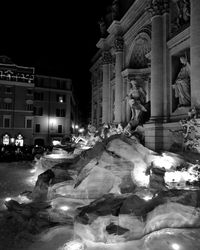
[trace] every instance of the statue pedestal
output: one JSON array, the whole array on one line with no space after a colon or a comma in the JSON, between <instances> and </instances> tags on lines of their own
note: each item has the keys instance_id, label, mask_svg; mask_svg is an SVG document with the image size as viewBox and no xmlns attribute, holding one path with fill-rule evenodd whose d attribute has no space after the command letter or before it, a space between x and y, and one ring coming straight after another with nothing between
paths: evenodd
<instances>
[{"instance_id":1,"label":"statue pedestal","mask_svg":"<svg viewBox=\"0 0 200 250\"><path fill-rule=\"evenodd\" d=\"M176 138L175 138L173 133L170 131L177 131L182 129L179 123L180 122L171 122L169 123L149 123L142 125L144 126L145 138L145 146L150 149L155 151L166 150L170 150L172 145L175 141L174 141ZM177 142L180 143L180 149L181 151L181 146L182 142L181 142ZM179 140L180 141L180 138L177 138L178 141Z\"/></svg>"},{"instance_id":2,"label":"statue pedestal","mask_svg":"<svg viewBox=\"0 0 200 250\"><path fill-rule=\"evenodd\" d=\"M186 119L188 116L188 114L190 107L180 107L178 108L173 112L171 116L172 120L176 120L180 121L182 119Z\"/></svg>"}]
</instances>

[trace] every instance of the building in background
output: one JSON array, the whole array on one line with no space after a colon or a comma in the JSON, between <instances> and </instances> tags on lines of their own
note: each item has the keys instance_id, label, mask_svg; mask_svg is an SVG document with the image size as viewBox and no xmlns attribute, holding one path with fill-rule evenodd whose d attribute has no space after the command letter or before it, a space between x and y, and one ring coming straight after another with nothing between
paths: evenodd
<instances>
[{"instance_id":1,"label":"building in background","mask_svg":"<svg viewBox=\"0 0 200 250\"><path fill-rule=\"evenodd\" d=\"M149 103L150 111L150 120L144 124L145 144L148 147L155 150L164 149L169 150L176 139L171 131L175 131L180 129L179 121L186 118L190 109L194 106L199 108L200 102L200 33L199 29L200 21L199 17L200 13L200 1L196 0L178 0L174 1L166 0L114 0L111 6L108 6L107 11L99 23L101 36L100 39L96 45L98 49L92 60L91 74L92 90L92 112L91 117L93 125L99 126L105 123L122 123L126 124L130 121L131 115L131 110L126 97L130 90L130 81L135 80L146 93L146 103Z\"/></svg>"},{"instance_id":2,"label":"building in background","mask_svg":"<svg viewBox=\"0 0 200 250\"><path fill-rule=\"evenodd\" d=\"M16 65L9 58L5 56L1 56L0 59L0 129L1 143L5 144L16 143L22 146L24 143L28 144L32 144L33 140L33 107L34 99L33 101L34 83L34 68L30 67L24 67Z\"/></svg>"},{"instance_id":3,"label":"building in background","mask_svg":"<svg viewBox=\"0 0 200 250\"><path fill-rule=\"evenodd\" d=\"M71 79L67 79L63 78L35 75L35 69L32 67L24 67L16 65L6 56L1 56L0 59L0 130L1 142L2 144L29 145L48 145L52 143L52 141L59 140L73 132L72 126L73 128L77 122L76 107L73 95L72 83Z\"/></svg>"},{"instance_id":4,"label":"building in background","mask_svg":"<svg viewBox=\"0 0 200 250\"><path fill-rule=\"evenodd\" d=\"M39 75L35 75L34 101L33 114L34 118L33 131L33 136L35 144L45 144L50 143L54 140L61 140L65 135L69 135L72 131L72 129L76 123L75 101L72 92L72 83L71 79L45 76Z\"/></svg>"}]
</instances>

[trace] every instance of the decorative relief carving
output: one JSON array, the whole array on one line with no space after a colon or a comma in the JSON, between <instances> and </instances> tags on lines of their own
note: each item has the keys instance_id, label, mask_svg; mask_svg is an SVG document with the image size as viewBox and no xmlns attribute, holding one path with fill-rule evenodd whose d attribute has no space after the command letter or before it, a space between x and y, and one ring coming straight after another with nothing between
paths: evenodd
<instances>
[{"instance_id":1,"label":"decorative relief carving","mask_svg":"<svg viewBox=\"0 0 200 250\"><path fill-rule=\"evenodd\" d=\"M171 15L171 32L172 34L180 30L186 26L189 25L190 21L190 0L173 0L171 3L170 9Z\"/></svg>"},{"instance_id":2,"label":"decorative relief carving","mask_svg":"<svg viewBox=\"0 0 200 250\"><path fill-rule=\"evenodd\" d=\"M103 51L102 58L102 64L111 64L113 60L112 57L111 53L109 52L111 51Z\"/></svg>"},{"instance_id":3,"label":"decorative relief carving","mask_svg":"<svg viewBox=\"0 0 200 250\"><path fill-rule=\"evenodd\" d=\"M116 52L121 51L123 51L124 43L124 41L122 37L117 37L114 42L114 47L116 51Z\"/></svg>"},{"instance_id":4,"label":"decorative relief carving","mask_svg":"<svg viewBox=\"0 0 200 250\"><path fill-rule=\"evenodd\" d=\"M158 15L162 15L164 13L169 11L169 0L149 0L148 6L148 10L152 13L152 16Z\"/></svg>"},{"instance_id":5,"label":"decorative relief carving","mask_svg":"<svg viewBox=\"0 0 200 250\"><path fill-rule=\"evenodd\" d=\"M151 50L151 46L150 39L146 34L142 33L135 38L134 43L132 54L130 60L130 67L135 68L147 68L148 66L149 61L147 57L146 56L150 51Z\"/></svg>"}]
</instances>

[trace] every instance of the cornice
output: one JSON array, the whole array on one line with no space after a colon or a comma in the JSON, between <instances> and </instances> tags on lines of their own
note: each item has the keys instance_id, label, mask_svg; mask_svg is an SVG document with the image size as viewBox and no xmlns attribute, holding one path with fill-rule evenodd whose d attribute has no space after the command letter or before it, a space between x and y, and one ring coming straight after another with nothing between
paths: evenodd
<instances>
[{"instance_id":1,"label":"cornice","mask_svg":"<svg viewBox=\"0 0 200 250\"><path fill-rule=\"evenodd\" d=\"M114 20L108 28L107 30L109 33L110 34L120 34L122 32L121 27L121 22L120 21L116 21Z\"/></svg>"},{"instance_id":2,"label":"cornice","mask_svg":"<svg viewBox=\"0 0 200 250\"><path fill-rule=\"evenodd\" d=\"M146 0L136 0L128 10L125 14L120 21L123 32L126 32L133 24L133 23L137 22L137 21L146 10Z\"/></svg>"},{"instance_id":3,"label":"cornice","mask_svg":"<svg viewBox=\"0 0 200 250\"><path fill-rule=\"evenodd\" d=\"M149 68L143 69L134 69L126 68L126 69L121 72L121 73L123 77L127 77L131 75L138 75L142 74L141 75L150 73L150 69Z\"/></svg>"},{"instance_id":4,"label":"cornice","mask_svg":"<svg viewBox=\"0 0 200 250\"><path fill-rule=\"evenodd\" d=\"M171 48L175 47L184 41L190 38L190 27L187 28L178 34L174 37L170 39L167 43L169 49L173 49Z\"/></svg>"},{"instance_id":5,"label":"cornice","mask_svg":"<svg viewBox=\"0 0 200 250\"><path fill-rule=\"evenodd\" d=\"M143 27L148 25L150 21L150 14L146 12L136 21L138 22L134 22L136 23L130 27L124 35L124 40L127 45L133 41L134 39L138 34L140 30L142 30Z\"/></svg>"}]
</instances>

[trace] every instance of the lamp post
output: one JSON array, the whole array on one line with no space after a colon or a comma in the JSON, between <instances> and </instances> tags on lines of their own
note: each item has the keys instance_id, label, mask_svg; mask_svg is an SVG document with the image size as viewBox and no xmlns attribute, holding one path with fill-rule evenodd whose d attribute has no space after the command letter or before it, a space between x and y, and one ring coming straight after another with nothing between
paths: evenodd
<instances>
[{"instance_id":1,"label":"lamp post","mask_svg":"<svg viewBox=\"0 0 200 250\"><path fill-rule=\"evenodd\" d=\"M51 118L49 122L50 122L50 129L53 130L54 130L54 126L56 123L56 119L55 118Z\"/></svg>"},{"instance_id":2,"label":"lamp post","mask_svg":"<svg viewBox=\"0 0 200 250\"><path fill-rule=\"evenodd\" d=\"M52 136L50 136L52 132L53 130L54 132L54 127L56 124L56 119L54 118L50 118L48 122L48 129L49 143L50 143L53 141L50 142L50 137Z\"/></svg>"},{"instance_id":3,"label":"lamp post","mask_svg":"<svg viewBox=\"0 0 200 250\"><path fill-rule=\"evenodd\" d=\"M78 136L78 132L79 126L77 125L75 125L75 135Z\"/></svg>"}]
</instances>

